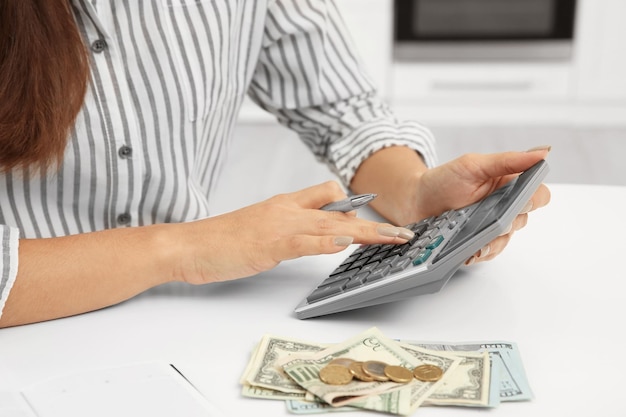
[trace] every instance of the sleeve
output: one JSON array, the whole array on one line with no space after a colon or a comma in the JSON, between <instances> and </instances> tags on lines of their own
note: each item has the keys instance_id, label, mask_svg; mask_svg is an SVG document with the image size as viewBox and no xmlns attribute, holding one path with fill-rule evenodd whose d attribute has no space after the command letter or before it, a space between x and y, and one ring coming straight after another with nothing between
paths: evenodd
<instances>
[{"instance_id":1,"label":"sleeve","mask_svg":"<svg viewBox=\"0 0 626 417\"><path fill-rule=\"evenodd\" d=\"M280 123L295 131L319 160L325 162L348 187L360 163L373 153L388 146L401 145L409 147L418 152L426 164L432 167L437 163L433 136L427 128L416 122L398 120L385 102L378 97L375 87L363 67L336 7L332 0L307 1L293 0L277 0L268 8L262 48L248 94L254 102L277 117Z\"/></svg>"},{"instance_id":2,"label":"sleeve","mask_svg":"<svg viewBox=\"0 0 626 417\"><path fill-rule=\"evenodd\" d=\"M1 246L2 245L0 256L0 318L10 291L15 281L17 273L19 234L18 229L0 225Z\"/></svg>"}]
</instances>

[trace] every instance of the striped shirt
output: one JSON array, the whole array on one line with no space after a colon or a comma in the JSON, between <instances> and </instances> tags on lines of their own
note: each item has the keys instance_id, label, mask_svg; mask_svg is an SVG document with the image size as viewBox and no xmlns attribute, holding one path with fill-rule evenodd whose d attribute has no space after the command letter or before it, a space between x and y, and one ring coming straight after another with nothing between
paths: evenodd
<instances>
[{"instance_id":1,"label":"striped shirt","mask_svg":"<svg viewBox=\"0 0 626 417\"><path fill-rule=\"evenodd\" d=\"M0 314L17 275L19 238L54 237L118 227L138 226L163 222L183 222L209 216L209 198L216 185L245 94L279 121L296 132L318 159L326 163L347 186L360 163L375 151L390 145L405 145L420 152L428 165L435 165L434 141L428 130L415 122L400 122L376 95L375 88L362 67L333 0L72 0L74 16L91 54L91 74L85 102L70 136L62 166L54 174L25 176L15 171L0 175L0 233L2 241L0 260Z\"/></svg>"}]
</instances>

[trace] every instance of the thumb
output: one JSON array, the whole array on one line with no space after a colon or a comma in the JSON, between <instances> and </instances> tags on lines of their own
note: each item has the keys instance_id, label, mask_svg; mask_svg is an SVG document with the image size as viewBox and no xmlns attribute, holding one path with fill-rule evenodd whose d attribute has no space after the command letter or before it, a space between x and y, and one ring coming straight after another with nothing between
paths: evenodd
<instances>
[{"instance_id":1,"label":"thumb","mask_svg":"<svg viewBox=\"0 0 626 417\"><path fill-rule=\"evenodd\" d=\"M533 148L525 152L507 152L495 154L484 155L484 160L481 167L483 174L490 178L500 177L520 173L528 169L538 162L546 158L551 149L549 146L540 146L542 147Z\"/></svg>"}]
</instances>

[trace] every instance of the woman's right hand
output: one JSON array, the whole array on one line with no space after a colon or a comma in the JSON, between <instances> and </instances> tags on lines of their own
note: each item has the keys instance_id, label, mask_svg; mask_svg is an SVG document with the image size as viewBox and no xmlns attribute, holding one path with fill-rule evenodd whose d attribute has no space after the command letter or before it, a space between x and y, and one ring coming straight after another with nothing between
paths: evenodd
<instances>
[{"instance_id":1,"label":"woman's right hand","mask_svg":"<svg viewBox=\"0 0 626 417\"><path fill-rule=\"evenodd\" d=\"M352 243L403 243L412 237L412 232L404 228L357 218L355 213L331 212L318 209L325 204L346 198L346 194L336 182L331 181L295 192L278 195L256 204L225 214L193 222L176 225L178 232L175 242L180 250L180 257L173 273L173 279L195 284L229 280L250 276L277 266L282 261L310 255L338 253Z\"/></svg>"}]
</instances>

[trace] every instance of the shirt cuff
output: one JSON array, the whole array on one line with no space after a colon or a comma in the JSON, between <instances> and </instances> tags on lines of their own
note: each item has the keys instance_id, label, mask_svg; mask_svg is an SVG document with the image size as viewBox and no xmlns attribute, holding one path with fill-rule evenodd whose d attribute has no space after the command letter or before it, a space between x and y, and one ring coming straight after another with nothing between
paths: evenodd
<instances>
[{"instance_id":1,"label":"shirt cuff","mask_svg":"<svg viewBox=\"0 0 626 417\"><path fill-rule=\"evenodd\" d=\"M418 152L428 167L434 167L437 163L434 137L429 129L416 122L411 121L403 122L385 119L380 119L363 124L353 131L330 145L328 154L333 156L330 164L347 187L349 185L357 169L363 161L377 151L387 147L396 146L405 146Z\"/></svg>"},{"instance_id":2,"label":"shirt cuff","mask_svg":"<svg viewBox=\"0 0 626 417\"><path fill-rule=\"evenodd\" d=\"M0 226L0 233L2 249L0 253L0 318L7 300L17 275L18 265L19 230L8 226Z\"/></svg>"}]
</instances>

